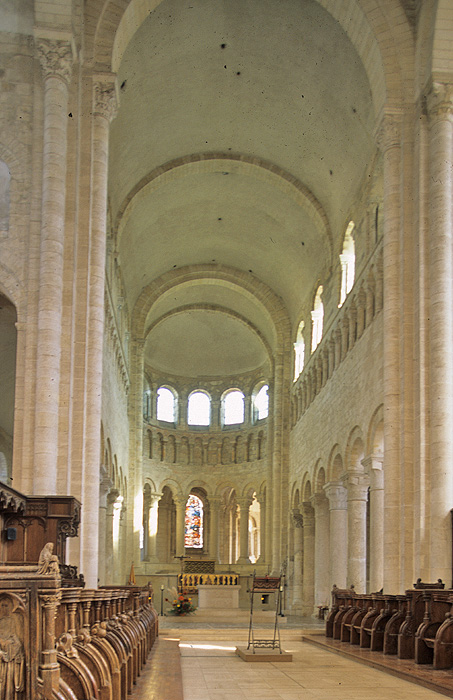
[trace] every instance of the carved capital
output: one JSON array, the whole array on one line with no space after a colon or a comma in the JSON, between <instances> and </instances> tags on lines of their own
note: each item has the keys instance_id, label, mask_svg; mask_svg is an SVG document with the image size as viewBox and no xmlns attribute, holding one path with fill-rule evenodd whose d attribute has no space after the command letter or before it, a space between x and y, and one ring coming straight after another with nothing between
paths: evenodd
<instances>
[{"instance_id":1,"label":"carved capital","mask_svg":"<svg viewBox=\"0 0 453 700\"><path fill-rule=\"evenodd\" d=\"M453 85L450 83L433 82L430 90L426 97L427 110L430 121L441 120L453 120Z\"/></svg>"},{"instance_id":2,"label":"carved capital","mask_svg":"<svg viewBox=\"0 0 453 700\"><path fill-rule=\"evenodd\" d=\"M383 118L376 133L376 141L379 148L384 153L390 148L399 146L401 142L401 124L400 119L397 115L391 114L386 114Z\"/></svg>"},{"instance_id":3,"label":"carved capital","mask_svg":"<svg viewBox=\"0 0 453 700\"><path fill-rule=\"evenodd\" d=\"M73 59L72 48L70 42L62 40L38 39L37 44L38 55L45 79L52 77L58 77L63 80L66 84L69 84L72 69Z\"/></svg>"},{"instance_id":4,"label":"carved capital","mask_svg":"<svg viewBox=\"0 0 453 700\"><path fill-rule=\"evenodd\" d=\"M96 81L94 82L93 113L104 118L110 123L116 116L118 108L118 103L115 86L112 82Z\"/></svg>"},{"instance_id":5,"label":"carved capital","mask_svg":"<svg viewBox=\"0 0 453 700\"><path fill-rule=\"evenodd\" d=\"M330 482L324 486L324 490L329 501L330 510L347 510L347 492L345 488L341 482Z\"/></svg>"}]
</instances>

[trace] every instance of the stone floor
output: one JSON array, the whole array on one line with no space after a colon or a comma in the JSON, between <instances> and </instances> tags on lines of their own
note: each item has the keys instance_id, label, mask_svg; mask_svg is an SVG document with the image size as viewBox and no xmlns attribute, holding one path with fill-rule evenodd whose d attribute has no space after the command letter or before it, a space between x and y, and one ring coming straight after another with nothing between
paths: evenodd
<instances>
[{"instance_id":1,"label":"stone floor","mask_svg":"<svg viewBox=\"0 0 453 700\"><path fill-rule=\"evenodd\" d=\"M174 618L160 618L160 635L156 652L138 683L131 700L228 700L410 700L440 700L444 695L399 678L302 641L302 631L313 634L322 624L309 619L288 619L281 629L282 648L293 653L293 663L245 663L235 653L236 645L247 644L248 627L201 626L193 619L181 621ZM180 646L182 677L178 679L177 639ZM272 636L272 627L268 626L260 636Z\"/></svg>"}]
</instances>

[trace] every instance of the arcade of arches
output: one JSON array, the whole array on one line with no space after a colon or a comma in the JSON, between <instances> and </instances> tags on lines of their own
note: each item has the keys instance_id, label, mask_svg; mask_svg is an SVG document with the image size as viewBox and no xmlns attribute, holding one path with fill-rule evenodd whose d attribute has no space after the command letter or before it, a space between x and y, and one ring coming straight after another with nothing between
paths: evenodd
<instances>
[{"instance_id":1,"label":"arcade of arches","mask_svg":"<svg viewBox=\"0 0 453 700\"><path fill-rule=\"evenodd\" d=\"M137 582L174 582L184 556L215 561L217 569L240 574L286 571L285 606L289 612L309 614L328 601L332 584L399 594L417 579L452 582L451 510L453 506L453 296L452 292L453 6L450 0L212 0L84 0L0 0L0 478L24 494L73 495L83 503L79 536L68 541L68 563L78 566L89 586L126 583L133 562Z\"/></svg>"}]
</instances>

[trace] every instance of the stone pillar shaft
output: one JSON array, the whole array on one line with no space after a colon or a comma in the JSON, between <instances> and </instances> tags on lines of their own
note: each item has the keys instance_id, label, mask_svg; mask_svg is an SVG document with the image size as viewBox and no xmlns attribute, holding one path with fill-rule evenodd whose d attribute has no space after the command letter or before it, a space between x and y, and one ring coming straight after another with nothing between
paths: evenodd
<instances>
[{"instance_id":1,"label":"stone pillar shaft","mask_svg":"<svg viewBox=\"0 0 453 700\"><path fill-rule=\"evenodd\" d=\"M292 603L293 612L302 611L303 591L303 518L298 508L292 510L292 520L294 528L293 532L294 538L293 557L294 555L293 578Z\"/></svg>"},{"instance_id":2,"label":"stone pillar shaft","mask_svg":"<svg viewBox=\"0 0 453 700\"><path fill-rule=\"evenodd\" d=\"M340 588L347 588L347 545L348 539L347 492L342 483L339 481L329 483L324 487L329 504L330 558L330 588L335 585Z\"/></svg>"},{"instance_id":3,"label":"stone pillar shaft","mask_svg":"<svg viewBox=\"0 0 453 700\"><path fill-rule=\"evenodd\" d=\"M303 602L302 613L305 615L312 615L314 608L314 572L315 550L315 522L313 509L310 503L302 503L303 521Z\"/></svg>"},{"instance_id":4,"label":"stone pillar shaft","mask_svg":"<svg viewBox=\"0 0 453 700\"><path fill-rule=\"evenodd\" d=\"M370 493L370 591L379 591L383 586L384 556L384 474L382 468L382 457L371 456Z\"/></svg>"},{"instance_id":5,"label":"stone pillar shaft","mask_svg":"<svg viewBox=\"0 0 453 700\"><path fill-rule=\"evenodd\" d=\"M216 498L210 498L210 534L209 549L210 557L218 563L219 561L219 521L220 499Z\"/></svg>"},{"instance_id":6,"label":"stone pillar shaft","mask_svg":"<svg viewBox=\"0 0 453 700\"><path fill-rule=\"evenodd\" d=\"M173 498L176 506L176 556L179 557L184 555L185 549L184 539L185 533L185 519L186 499L178 498Z\"/></svg>"},{"instance_id":7,"label":"stone pillar shaft","mask_svg":"<svg viewBox=\"0 0 453 700\"><path fill-rule=\"evenodd\" d=\"M383 248L384 298L384 323L386 338L384 345L384 374L383 378L385 415L384 430L385 453L384 458L385 486L385 515L384 545L386 552L386 561L384 579L385 590L400 592L401 582L401 544L403 540L400 528L400 496L401 492L400 459L401 410L400 405L400 295L401 275L400 242L401 182L401 140L399 117L392 115L386 115L379 136L379 144L383 153L384 183L384 244ZM377 313L380 307L380 277L377 273L375 308ZM351 580L348 583L359 583Z\"/></svg>"},{"instance_id":8,"label":"stone pillar shaft","mask_svg":"<svg viewBox=\"0 0 453 700\"><path fill-rule=\"evenodd\" d=\"M72 52L70 43L65 41L38 40L38 51L44 75L44 114L42 203L41 226L39 297L38 306L38 324L36 382L36 406L34 450L33 494L57 494L58 427L63 287L63 263L65 218L68 86L72 63Z\"/></svg>"},{"instance_id":9,"label":"stone pillar shaft","mask_svg":"<svg viewBox=\"0 0 453 700\"><path fill-rule=\"evenodd\" d=\"M316 495L311 499L315 515L315 561L314 584L315 606L320 605L328 605L330 596L329 567L330 558L329 549L329 510L327 498L323 493Z\"/></svg>"},{"instance_id":10,"label":"stone pillar shaft","mask_svg":"<svg viewBox=\"0 0 453 700\"><path fill-rule=\"evenodd\" d=\"M448 581L451 577L451 531L450 520L451 494L453 490L453 477L450 463L453 452L453 310L452 277L453 273L452 248L453 165L452 161L453 123L453 85L435 83L428 97L429 131L429 152L430 188L429 192L430 248L429 282L430 286L429 312L430 340L430 462L431 466L430 503L431 516L429 550L431 575Z\"/></svg>"},{"instance_id":11,"label":"stone pillar shaft","mask_svg":"<svg viewBox=\"0 0 453 700\"><path fill-rule=\"evenodd\" d=\"M251 500L248 498L238 498L237 501L240 508L239 533L240 547L240 555L238 561L241 564L246 564L250 563L249 556L248 530L249 518L249 508L251 504Z\"/></svg>"},{"instance_id":12,"label":"stone pillar shaft","mask_svg":"<svg viewBox=\"0 0 453 700\"><path fill-rule=\"evenodd\" d=\"M348 583L353 585L358 593L366 593L366 523L367 505L368 485L362 473L349 472L347 480L348 488Z\"/></svg>"},{"instance_id":13,"label":"stone pillar shaft","mask_svg":"<svg viewBox=\"0 0 453 700\"><path fill-rule=\"evenodd\" d=\"M106 249L109 123L115 114L116 106L115 84L111 80L107 82L95 81L93 98L94 108L92 139L92 185L91 190L89 280L87 346L84 463L82 499L84 506L84 516L81 522L80 534L81 542L81 567L88 587L96 587L97 580L98 543L91 533L97 530L99 513L99 469L103 350L104 316L105 263Z\"/></svg>"}]
</instances>

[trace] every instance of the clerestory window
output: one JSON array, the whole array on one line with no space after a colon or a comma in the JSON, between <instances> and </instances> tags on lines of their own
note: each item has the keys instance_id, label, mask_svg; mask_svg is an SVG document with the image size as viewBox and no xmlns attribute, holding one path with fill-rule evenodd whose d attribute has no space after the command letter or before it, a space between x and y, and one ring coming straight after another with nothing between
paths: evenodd
<instances>
[{"instance_id":1,"label":"clerestory window","mask_svg":"<svg viewBox=\"0 0 453 700\"><path fill-rule=\"evenodd\" d=\"M355 245L353 235L355 226L353 221L350 221L346 230L343 246L342 254L340 256L341 274L340 300L338 307L342 306L354 283L355 275Z\"/></svg>"},{"instance_id":2,"label":"clerestory window","mask_svg":"<svg viewBox=\"0 0 453 700\"><path fill-rule=\"evenodd\" d=\"M304 321L301 321L298 328L296 340L294 344L294 381L296 381L302 371L304 366L305 352L305 343L303 334L305 323L304 325Z\"/></svg>"},{"instance_id":3,"label":"clerestory window","mask_svg":"<svg viewBox=\"0 0 453 700\"><path fill-rule=\"evenodd\" d=\"M224 425L229 425L240 424L244 422L245 408L245 398L243 392L234 389L228 391L223 398L223 404L222 408L223 412L223 421Z\"/></svg>"},{"instance_id":4,"label":"clerestory window","mask_svg":"<svg viewBox=\"0 0 453 700\"><path fill-rule=\"evenodd\" d=\"M268 390L269 388L267 384L264 384L259 390L254 397L253 403L254 415L254 420L261 420L267 417L269 412L269 399Z\"/></svg>"},{"instance_id":5,"label":"clerestory window","mask_svg":"<svg viewBox=\"0 0 453 700\"><path fill-rule=\"evenodd\" d=\"M174 392L167 387L160 387L157 392L157 420L173 423L176 422L176 398Z\"/></svg>"},{"instance_id":6,"label":"clerestory window","mask_svg":"<svg viewBox=\"0 0 453 700\"><path fill-rule=\"evenodd\" d=\"M200 391L196 391L189 395L188 403L187 418L188 425L199 426L208 426L210 423L211 403L209 395L207 393Z\"/></svg>"},{"instance_id":7,"label":"clerestory window","mask_svg":"<svg viewBox=\"0 0 453 700\"><path fill-rule=\"evenodd\" d=\"M311 353L315 350L319 344L322 338L324 309L322 299L323 287L320 285L317 290L315 297L313 309L311 313L312 321L312 336Z\"/></svg>"}]
</instances>

